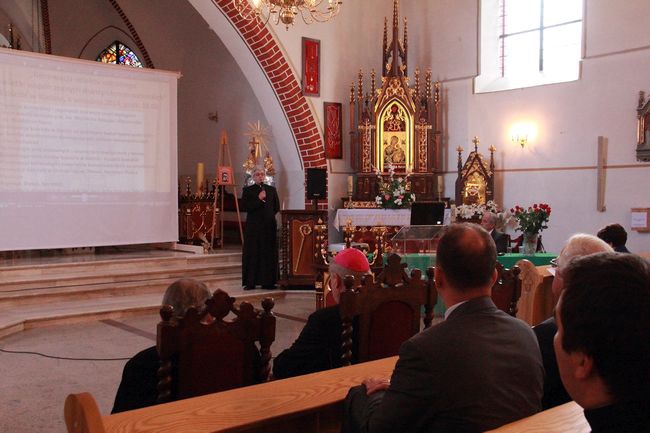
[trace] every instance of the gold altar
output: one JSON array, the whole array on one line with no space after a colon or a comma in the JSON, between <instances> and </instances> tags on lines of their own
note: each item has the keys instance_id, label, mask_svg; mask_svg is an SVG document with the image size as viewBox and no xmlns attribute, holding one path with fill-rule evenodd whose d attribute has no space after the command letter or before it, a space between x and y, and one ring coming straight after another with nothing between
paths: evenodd
<instances>
[{"instance_id":1,"label":"gold altar","mask_svg":"<svg viewBox=\"0 0 650 433\"><path fill-rule=\"evenodd\" d=\"M380 88L376 89L375 70L371 71L369 91L365 93L363 72L359 72L357 86L353 83L350 90L351 162L356 172L356 187L346 207L375 207L374 202L378 192L377 176L388 177L388 171L392 168L397 176L409 174L411 192L415 193L418 201L432 201L440 196L442 189L437 186L441 181L441 145L441 101L440 83L431 81L431 71L426 72L423 84L418 68L413 72L414 80L412 87L409 82L407 62L408 44L406 18L404 22L403 41L399 40L399 25L398 2L394 0L392 41L388 44L388 26L386 20L384 26L382 60L383 67Z\"/></svg>"}]
</instances>

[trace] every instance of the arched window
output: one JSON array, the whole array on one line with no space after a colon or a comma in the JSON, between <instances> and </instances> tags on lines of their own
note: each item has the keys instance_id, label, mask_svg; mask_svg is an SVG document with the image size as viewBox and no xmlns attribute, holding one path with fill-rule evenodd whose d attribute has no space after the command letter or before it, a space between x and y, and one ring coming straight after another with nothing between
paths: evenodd
<instances>
[{"instance_id":1,"label":"arched window","mask_svg":"<svg viewBox=\"0 0 650 433\"><path fill-rule=\"evenodd\" d=\"M128 46L117 40L111 44L99 54L96 60L104 63L125 65L142 68L143 66L141 62L133 51Z\"/></svg>"},{"instance_id":2,"label":"arched window","mask_svg":"<svg viewBox=\"0 0 650 433\"><path fill-rule=\"evenodd\" d=\"M502 90L577 80L579 78L582 41L583 0L481 0L480 37L480 74L475 80L475 92Z\"/></svg>"}]
</instances>

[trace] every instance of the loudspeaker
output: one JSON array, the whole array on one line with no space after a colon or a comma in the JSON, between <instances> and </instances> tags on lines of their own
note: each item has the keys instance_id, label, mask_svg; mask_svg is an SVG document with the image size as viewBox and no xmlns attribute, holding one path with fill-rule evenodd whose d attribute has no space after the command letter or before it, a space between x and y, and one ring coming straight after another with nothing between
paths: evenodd
<instances>
[{"instance_id":1,"label":"loudspeaker","mask_svg":"<svg viewBox=\"0 0 650 433\"><path fill-rule=\"evenodd\" d=\"M327 198L327 173L326 169L316 168L308 168L306 173L307 177L307 199L313 200L314 199L323 199Z\"/></svg>"}]
</instances>

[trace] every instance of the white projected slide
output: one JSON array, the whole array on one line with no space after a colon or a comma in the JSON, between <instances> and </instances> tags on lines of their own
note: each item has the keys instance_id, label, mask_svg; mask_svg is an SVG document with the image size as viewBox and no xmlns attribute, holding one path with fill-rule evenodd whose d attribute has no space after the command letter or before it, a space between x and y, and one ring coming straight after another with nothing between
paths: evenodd
<instances>
[{"instance_id":1,"label":"white projected slide","mask_svg":"<svg viewBox=\"0 0 650 433\"><path fill-rule=\"evenodd\" d=\"M177 74L17 51L0 49L0 250L14 250L133 244L174 241L178 238L177 205Z\"/></svg>"}]
</instances>

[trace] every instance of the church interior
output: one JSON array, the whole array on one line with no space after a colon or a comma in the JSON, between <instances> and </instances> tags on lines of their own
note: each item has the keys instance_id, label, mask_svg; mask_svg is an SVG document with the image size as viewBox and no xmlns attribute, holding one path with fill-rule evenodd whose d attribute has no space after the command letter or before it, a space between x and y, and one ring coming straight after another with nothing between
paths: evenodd
<instances>
[{"instance_id":1,"label":"church interior","mask_svg":"<svg viewBox=\"0 0 650 433\"><path fill-rule=\"evenodd\" d=\"M481 222L482 215L492 214L505 242L497 260L505 274L515 268L516 299L505 299L505 311L533 326L553 315L552 268L566 241L577 232L595 235L605 226L619 223L625 230L628 250L650 260L650 196L644 189L650 178L650 32L646 31L650 2L639 0L621 2L529 0L525 8L513 0L292 0L293 9L268 12L284 3L272 0L3 0L0 4L0 280L0 360L3 367L0 432L61 432L66 428L66 395L91 392L104 424L101 429L70 432L163 431L164 408L120 418L110 414L125 363L137 352L156 343L161 327L161 297L173 280L190 277L260 309L271 296L274 334L268 361L292 345L313 311L332 305L328 267L338 252L353 247L363 251L380 284L426 280L443 227L454 222ZM271 419L234 423L213 431L335 431L341 422L333 414L345 395L336 386L357 384L362 370L350 370L349 376L317 376L329 388L327 403L307 401L295 414L290 404ZM244 196L251 187L265 209L278 199L271 217L274 234L254 256L271 257L277 278L247 281L252 233L261 228ZM225 400L242 420L264 410L265 400L239 413L235 393L222 400L212 394L199 406L207 412ZM427 291L424 328L444 320L445 306L440 298ZM580 413L573 411L559 431L587 431ZM269 382L269 395L291 391L284 379ZM373 364L369 371L392 371L393 364ZM139 414L154 425L135 430ZM194 408L169 404L185 417ZM310 387L318 384L307 380L292 385ZM256 185L256 171L263 171L263 182ZM75 105L86 96L91 105ZM391 252L403 258L391 264Z\"/></svg>"}]
</instances>

